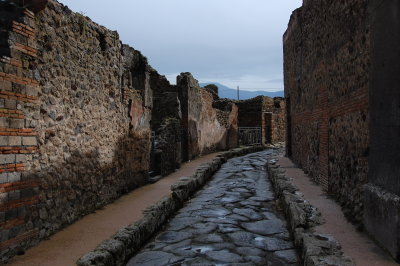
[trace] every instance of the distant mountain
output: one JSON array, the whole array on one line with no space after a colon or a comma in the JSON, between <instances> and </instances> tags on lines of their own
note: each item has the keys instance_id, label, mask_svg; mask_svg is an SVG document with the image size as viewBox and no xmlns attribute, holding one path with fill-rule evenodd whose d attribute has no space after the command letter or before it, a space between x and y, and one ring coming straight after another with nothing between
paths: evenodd
<instances>
[{"instance_id":1,"label":"distant mountain","mask_svg":"<svg viewBox=\"0 0 400 266\"><path fill-rule=\"evenodd\" d=\"M265 96L272 97L270 98L277 97L284 97L284 91L269 92L267 91L250 91L240 90L239 93L239 98L240 100L244 100L252 98L260 95ZM219 97L222 98L237 99L237 90L235 89L230 88L222 84L218 83L206 82L208 83L202 83L198 84L202 87L203 87L210 84L214 84L218 86L219 92Z\"/></svg>"}]
</instances>

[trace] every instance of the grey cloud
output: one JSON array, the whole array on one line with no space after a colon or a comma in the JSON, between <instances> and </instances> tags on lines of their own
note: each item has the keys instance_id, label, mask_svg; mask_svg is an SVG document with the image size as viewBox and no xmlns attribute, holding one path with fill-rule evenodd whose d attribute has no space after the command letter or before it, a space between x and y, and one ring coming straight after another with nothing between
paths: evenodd
<instances>
[{"instance_id":1,"label":"grey cloud","mask_svg":"<svg viewBox=\"0 0 400 266\"><path fill-rule=\"evenodd\" d=\"M282 0L278 1L264 0L159 0L116 0L112 1L100 0L87 0L83 1L69 0L60 0L76 12L82 11L96 22L119 32L123 42L128 44L141 51L148 58L150 63L162 74L168 75L186 71L190 71L200 79L204 77L224 77L229 83L229 76L232 79L252 75L260 80L264 80L263 84L266 89L272 83L278 83L282 85L282 36L287 26L291 12L301 4L301 0Z\"/></svg>"}]
</instances>

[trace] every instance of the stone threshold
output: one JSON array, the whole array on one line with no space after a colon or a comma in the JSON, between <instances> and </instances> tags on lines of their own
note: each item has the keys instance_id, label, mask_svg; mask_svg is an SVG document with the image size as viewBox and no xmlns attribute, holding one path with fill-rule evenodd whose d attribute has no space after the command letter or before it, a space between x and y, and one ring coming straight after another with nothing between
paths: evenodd
<instances>
[{"instance_id":1,"label":"stone threshold","mask_svg":"<svg viewBox=\"0 0 400 266\"><path fill-rule=\"evenodd\" d=\"M338 266L346 266L355 265L354 261L348 257L343 255L340 243L331 235L318 233L315 228L325 223L319 210L310 204L304 197L297 186L292 183L291 178L286 175L284 170L277 163L279 157L276 156L268 161L267 166L267 171L274 188L276 195L288 221L289 230L293 233L295 245L299 251L304 266L321 266L325 265Z\"/></svg>"},{"instance_id":2,"label":"stone threshold","mask_svg":"<svg viewBox=\"0 0 400 266\"><path fill-rule=\"evenodd\" d=\"M262 146L251 146L249 147L242 147L222 152L210 162L200 165L192 176L180 178L180 180L171 186L171 194L163 198L156 203L146 208L143 212L144 217L138 221L120 230L110 238L104 241L92 251L84 255L77 261L77 265L81 266L98 265L124 265L134 254L138 252L141 248L168 220L177 210L181 208L186 201L209 180L212 176L228 159L260 151L266 148Z\"/></svg>"}]
</instances>

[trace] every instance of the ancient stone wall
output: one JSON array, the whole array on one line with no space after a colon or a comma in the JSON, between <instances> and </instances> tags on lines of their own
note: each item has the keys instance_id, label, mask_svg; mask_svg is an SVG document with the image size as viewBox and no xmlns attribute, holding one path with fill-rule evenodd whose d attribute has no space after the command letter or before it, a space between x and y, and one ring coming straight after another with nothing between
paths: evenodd
<instances>
[{"instance_id":1,"label":"ancient stone wall","mask_svg":"<svg viewBox=\"0 0 400 266\"><path fill-rule=\"evenodd\" d=\"M164 118L174 118L181 119L182 118L180 104L178 97L177 87L170 84L168 80L164 76L160 76L154 69L151 73L150 78L151 87L153 91L153 103L154 107L152 110L152 115L151 124L152 130L156 130L160 127L163 122Z\"/></svg>"},{"instance_id":2,"label":"ancient stone wall","mask_svg":"<svg viewBox=\"0 0 400 266\"><path fill-rule=\"evenodd\" d=\"M22 250L88 213L115 199L122 194L147 182L150 148L150 120L152 104L152 95L149 81L151 69L142 55L133 49L122 45L117 34L102 27L80 14L74 13L56 1L48 1L46 9L36 14L9 3L7 9L0 9L10 15L2 17L1 28L2 35L7 37L7 47L2 39L0 71L1 97L0 190L1 195L0 210L1 240L0 245L1 258L5 258Z\"/></svg>"},{"instance_id":3,"label":"ancient stone wall","mask_svg":"<svg viewBox=\"0 0 400 266\"><path fill-rule=\"evenodd\" d=\"M239 127L261 127L262 125L262 98L263 97L260 96L253 98L247 100L239 101L238 102L239 111L238 118Z\"/></svg>"},{"instance_id":4,"label":"ancient stone wall","mask_svg":"<svg viewBox=\"0 0 400 266\"><path fill-rule=\"evenodd\" d=\"M325 0L314 2L304 2L303 6L293 13L287 30L283 38L284 44L285 95L288 105L289 114L288 155L317 182L334 195L342 205L349 218L356 222L360 222L362 217L362 187L366 181L369 138L368 134L369 112L368 114L369 29L367 21L367 0L361 0L338 2Z\"/></svg>"},{"instance_id":5,"label":"ancient stone wall","mask_svg":"<svg viewBox=\"0 0 400 266\"><path fill-rule=\"evenodd\" d=\"M370 100L370 154L368 164L368 183L364 188L364 202L365 206L364 219L365 227L370 235L390 252L395 259L400 262L400 163L400 143L399 139L400 133L400 50L399 44L400 40L400 2L395 0L370 0L371 43Z\"/></svg>"},{"instance_id":6,"label":"ancient stone wall","mask_svg":"<svg viewBox=\"0 0 400 266\"><path fill-rule=\"evenodd\" d=\"M177 82L178 92L182 115L182 147L183 153L182 157L183 161L189 160L201 154L205 154L220 149L225 149L235 147L237 143L231 140L236 137L237 119L237 108L235 104L223 111L222 110L213 108L213 104L215 97L214 93L200 87L197 80L189 73L181 73L177 78ZM225 116L225 120L220 118Z\"/></svg>"},{"instance_id":7,"label":"ancient stone wall","mask_svg":"<svg viewBox=\"0 0 400 266\"><path fill-rule=\"evenodd\" d=\"M180 120L172 117L166 117L161 125L155 133L155 146L156 165L157 169L156 170L161 176L165 176L175 171L175 169L179 168L182 161L181 158L182 149L181 146L181 127Z\"/></svg>"},{"instance_id":8,"label":"ancient stone wall","mask_svg":"<svg viewBox=\"0 0 400 266\"><path fill-rule=\"evenodd\" d=\"M264 144L271 143L284 142L286 134L286 107L284 99L279 97L273 98L263 96L259 96L254 98L237 102L239 110L238 121L239 119L239 127L261 127L262 141Z\"/></svg>"},{"instance_id":9,"label":"ancient stone wall","mask_svg":"<svg viewBox=\"0 0 400 266\"><path fill-rule=\"evenodd\" d=\"M284 98L278 97L273 98L267 97L263 97L262 110L263 115L262 120L262 129L265 131L263 135L264 137L264 143L270 143L275 144L273 143L284 142L286 139L286 106Z\"/></svg>"}]
</instances>

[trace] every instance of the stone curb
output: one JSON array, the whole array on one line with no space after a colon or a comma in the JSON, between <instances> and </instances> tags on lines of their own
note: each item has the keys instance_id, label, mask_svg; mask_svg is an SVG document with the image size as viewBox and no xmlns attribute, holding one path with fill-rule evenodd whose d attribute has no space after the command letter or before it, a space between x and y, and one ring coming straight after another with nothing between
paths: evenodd
<instances>
[{"instance_id":1,"label":"stone curb","mask_svg":"<svg viewBox=\"0 0 400 266\"><path fill-rule=\"evenodd\" d=\"M203 186L206 182L228 159L264 150L264 146L248 146L234 149L221 153L215 158L211 162L200 165L192 176L182 178L176 183L171 186L171 194L163 198L155 204L148 207L143 211L144 217L140 220L126 227L121 229L109 239L105 240L92 251L81 257L76 263L79 266L98 265L96 266L124 265L146 242L177 210L181 208L186 201L199 189Z\"/></svg>"},{"instance_id":2,"label":"stone curb","mask_svg":"<svg viewBox=\"0 0 400 266\"><path fill-rule=\"evenodd\" d=\"M276 164L277 158L270 158L267 164L267 171L274 188L276 194L289 222L289 228L293 234L296 247L300 250L303 262L305 266L346 266L355 265L351 259L343 255L340 244L333 236L325 234L320 234L315 232L315 227L324 223L320 212L307 201L297 187L291 183L290 178L285 175L285 171Z\"/></svg>"}]
</instances>

